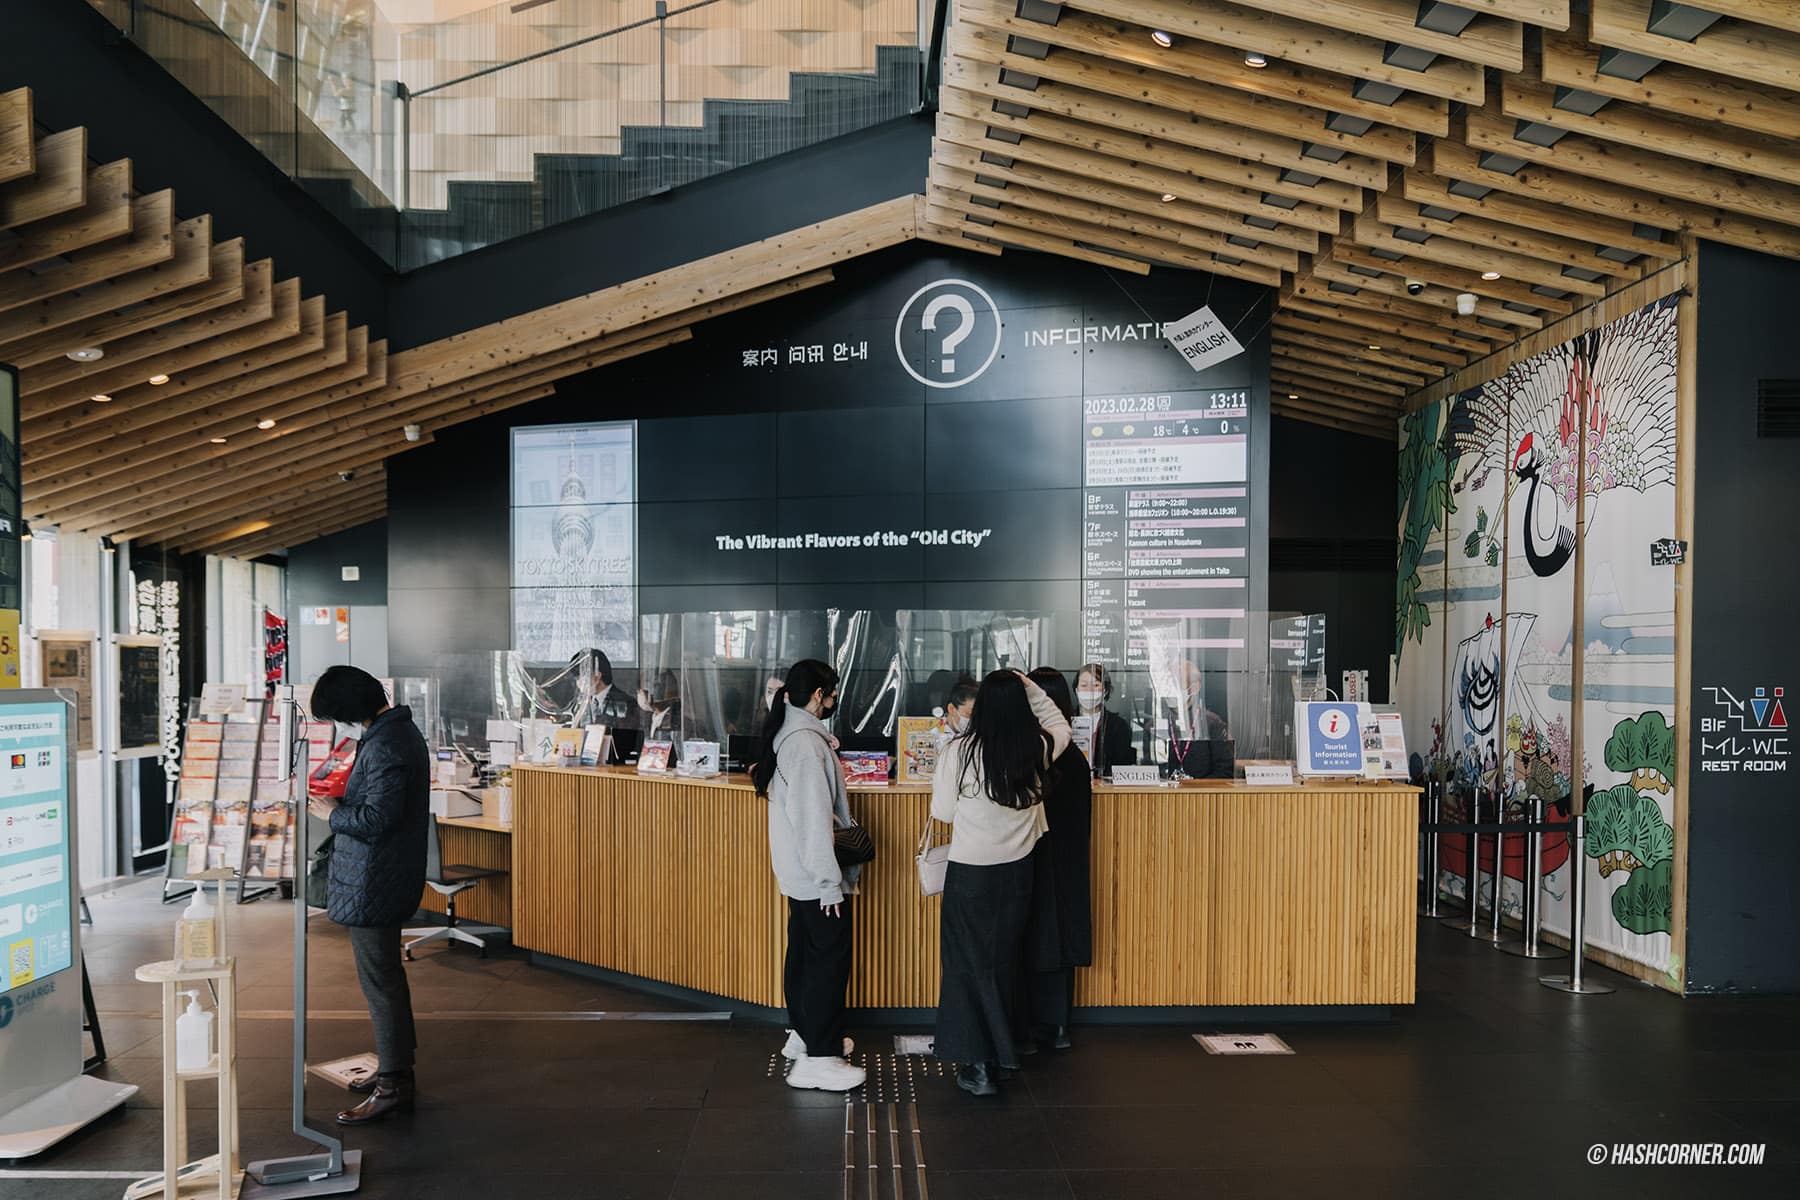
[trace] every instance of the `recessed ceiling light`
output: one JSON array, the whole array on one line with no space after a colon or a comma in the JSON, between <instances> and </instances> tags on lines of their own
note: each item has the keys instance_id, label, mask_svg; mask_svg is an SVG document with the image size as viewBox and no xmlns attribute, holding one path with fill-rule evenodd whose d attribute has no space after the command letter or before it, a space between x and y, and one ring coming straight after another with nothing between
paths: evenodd
<instances>
[{"instance_id":1,"label":"recessed ceiling light","mask_svg":"<svg viewBox=\"0 0 1800 1200\"><path fill-rule=\"evenodd\" d=\"M1497 271L1490 271L1482 272L1481 279L1491 281L1501 279L1501 273Z\"/></svg>"},{"instance_id":2,"label":"recessed ceiling light","mask_svg":"<svg viewBox=\"0 0 1800 1200\"><path fill-rule=\"evenodd\" d=\"M98 393L89 397L91 401L97 403L109 403L113 399L110 395L102 393Z\"/></svg>"},{"instance_id":3,"label":"recessed ceiling light","mask_svg":"<svg viewBox=\"0 0 1800 1200\"><path fill-rule=\"evenodd\" d=\"M1244 60L1245 65L1252 68L1259 69L1266 67L1268 60L1264 54L1253 51L1245 53Z\"/></svg>"},{"instance_id":4,"label":"recessed ceiling light","mask_svg":"<svg viewBox=\"0 0 1800 1200\"><path fill-rule=\"evenodd\" d=\"M1164 193L1161 197L1162 202L1167 203L1175 201L1177 198L1176 194L1172 193Z\"/></svg>"},{"instance_id":5,"label":"recessed ceiling light","mask_svg":"<svg viewBox=\"0 0 1800 1200\"><path fill-rule=\"evenodd\" d=\"M169 376L165 374L160 373L151 375L148 379L148 383L153 386L160 386L169 382Z\"/></svg>"},{"instance_id":6,"label":"recessed ceiling light","mask_svg":"<svg viewBox=\"0 0 1800 1200\"><path fill-rule=\"evenodd\" d=\"M257 429L266 430L273 428L276 424L275 419L265 418L257 422Z\"/></svg>"},{"instance_id":7,"label":"recessed ceiling light","mask_svg":"<svg viewBox=\"0 0 1800 1200\"><path fill-rule=\"evenodd\" d=\"M1297 400L1300 398L1298 394L1288 394L1288 400Z\"/></svg>"},{"instance_id":8,"label":"recessed ceiling light","mask_svg":"<svg viewBox=\"0 0 1800 1200\"><path fill-rule=\"evenodd\" d=\"M94 362L104 357L104 349L97 347L83 347L66 352L66 357L71 360L82 363Z\"/></svg>"},{"instance_id":9,"label":"recessed ceiling light","mask_svg":"<svg viewBox=\"0 0 1800 1200\"><path fill-rule=\"evenodd\" d=\"M1377 351L1381 350L1381 346L1377 344L1369 344L1367 348L1371 351Z\"/></svg>"},{"instance_id":10,"label":"recessed ceiling light","mask_svg":"<svg viewBox=\"0 0 1800 1200\"><path fill-rule=\"evenodd\" d=\"M213 437L209 439L212 444L226 444L228 438L222 437Z\"/></svg>"},{"instance_id":11,"label":"recessed ceiling light","mask_svg":"<svg viewBox=\"0 0 1800 1200\"><path fill-rule=\"evenodd\" d=\"M1168 48L1172 46L1174 41L1173 35L1167 31L1159 30L1154 30L1151 34L1151 38L1155 44L1163 48Z\"/></svg>"}]
</instances>

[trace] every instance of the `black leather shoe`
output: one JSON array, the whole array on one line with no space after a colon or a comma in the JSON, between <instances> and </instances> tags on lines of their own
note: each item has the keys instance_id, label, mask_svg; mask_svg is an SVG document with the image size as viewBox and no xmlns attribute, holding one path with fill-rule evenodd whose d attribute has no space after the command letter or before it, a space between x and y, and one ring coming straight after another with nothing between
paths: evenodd
<instances>
[{"instance_id":1,"label":"black leather shoe","mask_svg":"<svg viewBox=\"0 0 1800 1200\"><path fill-rule=\"evenodd\" d=\"M1051 1045L1056 1051L1065 1051L1073 1048L1067 1027L1062 1026L1055 1027Z\"/></svg>"},{"instance_id":2,"label":"black leather shoe","mask_svg":"<svg viewBox=\"0 0 1800 1200\"><path fill-rule=\"evenodd\" d=\"M999 1089L995 1080L995 1071L988 1063L981 1063L968 1066L958 1067L956 1074L957 1086L972 1095L979 1096L990 1096L997 1095Z\"/></svg>"},{"instance_id":3,"label":"black leather shoe","mask_svg":"<svg viewBox=\"0 0 1800 1200\"><path fill-rule=\"evenodd\" d=\"M411 1112L414 1106L414 1086L411 1076L377 1076L373 1088L361 1103L352 1108L338 1113L336 1119L340 1125L351 1126L366 1124L382 1119L394 1112Z\"/></svg>"}]
</instances>

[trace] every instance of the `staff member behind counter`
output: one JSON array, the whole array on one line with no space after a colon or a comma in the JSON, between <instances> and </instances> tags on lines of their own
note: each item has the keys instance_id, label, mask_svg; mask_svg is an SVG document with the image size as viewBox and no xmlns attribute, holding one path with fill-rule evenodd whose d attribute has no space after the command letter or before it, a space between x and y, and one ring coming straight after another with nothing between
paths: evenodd
<instances>
[{"instance_id":1,"label":"staff member behind counter","mask_svg":"<svg viewBox=\"0 0 1800 1200\"><path fill-rule=\"evenodd\" d=\"M1100 663L1089 663L1082 666L1077 675L1075 694L1079 715L1098 719L1092 761L1094 775L1103 777L1114 765L1129 766L1137 763L1137 753L1132 744L1131 727L1126 719L1104 705L1112 698L1114 687L1111 673Z\"/></svg>"}]
</instances>

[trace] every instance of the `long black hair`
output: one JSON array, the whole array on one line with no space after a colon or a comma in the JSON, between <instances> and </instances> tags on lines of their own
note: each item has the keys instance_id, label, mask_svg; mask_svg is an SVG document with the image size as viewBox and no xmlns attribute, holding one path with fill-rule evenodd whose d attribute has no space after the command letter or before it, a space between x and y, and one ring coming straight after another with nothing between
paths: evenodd
<instances>
[{"instance_id":1,"label":"long black hair","mask_svg":"<svg viewBox=\"0 0 1800 1200\"><path fill-rule=\"evenodd\" d=\"M1051 666L1041 666L1029 672L1029 678L1041 688L1062 713L1065 719L1072 721L1076 715L1072 692L1062 672Z\"/></svg>"},{"instance_id":2,"label":"long black hair","mask_svg":"<svg viewBox=\"0 0 1800 1200\"><path fill-rule=\"evenodd\" d=\"M1049 742L1029 704L1024 681L1014 670L999 670L989 673L980 684L968 730L961 735L962 759L959 786L967 786L969 772L979 763L980 779L989 799L1001 806L1024 810L1041 800L1046 767L1044 761Z\"/></svg>"},{"instance_id":3,"label":"long black hair","mask_svg":"<svg viewBox=\"0 0 1800 1200\"><path fill-rule=\"evenodd\" d=\"M817 690L829 697L835 693L839 682L838 672L827 663L814 659L804 659L795 663L787 673L784 686L778 691L764 720L759 756L752 772L752 781L757 795L767 799L769 787L776 773L775 741L784 723L789 701L803 707Z\"/></svg>"}]
</instances>

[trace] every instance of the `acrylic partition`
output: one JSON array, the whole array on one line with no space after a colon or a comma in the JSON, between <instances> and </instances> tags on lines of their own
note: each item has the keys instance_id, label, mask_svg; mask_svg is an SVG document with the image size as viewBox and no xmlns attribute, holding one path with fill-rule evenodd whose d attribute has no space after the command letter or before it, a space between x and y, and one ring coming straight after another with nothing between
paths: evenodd
<instances>
[{"instance_id":1,"label":"acrylic partition","mask_svg":"<svg viewBox=\"0 0 1800 1200\"><path fill-rule=\"evenodd\" d=\"M1083 672L1080 613L1010 610L887 610L821 609L712 611L639 616L635 658L609 658L607 665L629 726L679 742L690 739L718 742L758 734L768 699L795 660L814 657L833 664L841 679L834 732L847 749L894 750L900 717L940 716L955 683L997 670L1055 666L1074 690ZM1220 647L1203 640L1183 620L1146 620L1129 664L1098 663L1111 689L1104 706L1126 722L1135 759L1191 774L1229 774L1236 761L1293 757L1292 712L1295 701L1324 695L1325 618L1319 614L1251 614L1244 646ZM484 747L487 720L539 719L568 724L591 710L598 666L585 649L565 660L533 661L517 651L442 654L435 663L434 717L444 743Z\"/></svg>"}]
</instances>

